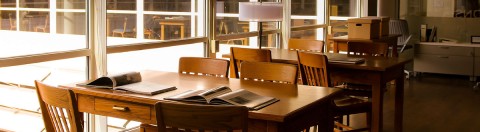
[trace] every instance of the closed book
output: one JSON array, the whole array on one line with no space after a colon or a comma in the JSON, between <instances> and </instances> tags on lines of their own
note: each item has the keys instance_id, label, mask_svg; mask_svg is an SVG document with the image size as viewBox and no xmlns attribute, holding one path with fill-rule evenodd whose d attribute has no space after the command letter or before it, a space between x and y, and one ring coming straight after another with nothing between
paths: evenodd
<instances>
[{"instance_id":1,"label":"closed book","mask_svg":"<svg viewBox=\"0 0 480 132\"><path fill-rule=\"evenodd\" d=\"M420 28L420 41L422 42L426 42L428 40L427 37L427 25L426 24L422 24Z\"/></svg>"}]
</instances>

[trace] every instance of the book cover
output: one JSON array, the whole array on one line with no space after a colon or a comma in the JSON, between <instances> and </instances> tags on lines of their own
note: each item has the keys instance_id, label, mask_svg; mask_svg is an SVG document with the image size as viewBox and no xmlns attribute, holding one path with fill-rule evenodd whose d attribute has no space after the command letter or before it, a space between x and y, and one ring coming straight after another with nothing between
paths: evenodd
<instances>
[{"instance_id":1,"label":"book cover","mask_svg":"<svg viewBox=\"0 0 480 132\"><path fill-rule=\"evenodd\" d=\"M437 28L436 26L433 26L430 33L428 38L428 42L434 42L435 40Z\"/></svg>"},{"instance_id":2,"label":"book cover","mask_svg":"<svg viewBox=\"0 0 480 132\"><path fill-rule=\"evenodd\" d=\"M363 58L353 58L341 57L337 57L335 58L328 58L328 62L331 63L329 62L334 63L340 63L355 64L363 63L366 60Z\"/></svg>"}]
</instances>

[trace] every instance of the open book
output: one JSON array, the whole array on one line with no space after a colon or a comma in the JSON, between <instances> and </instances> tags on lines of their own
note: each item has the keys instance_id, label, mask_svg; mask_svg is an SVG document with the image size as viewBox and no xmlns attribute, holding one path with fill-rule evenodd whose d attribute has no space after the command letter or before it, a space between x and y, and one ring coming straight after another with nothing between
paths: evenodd
<instances>
[{"instance_id":1,"label":"open book","mask_svg":"<svg viewBox=\"0 0 480 132\"><path fill-rule=\"evenodd\" d=\"M107 76L101 77L92 81L88 83L76 84L79 86L89 87L100 88L104 88L116 90L120 90L127 91L135 93L150 95L153 95L174 90L177 88L174 86L167 86L154 83L146 82L141 82L142 78L141 79L141 74L138 72L130 72L128 73L120 74L111 76Z\"/></svg>"},{"instance_id":2,"label":"open book","mask_svg":"<svg viewBox=\"0 0 480 132\"><path fill-rule=\"evenodd\" d=\"M340 57L336 57L334 58L328 58L328 62L331 63L329 62L334 63L340 63L355 64L363 63L366 60L363 58L354 58Z\"/></svg>"},{"instance_id":3,"label":"open book","mask_svg":"<svg viewBox=\"0 0 480 132\"><path fill-rule=\"evenodd\" d=\"M228 87L222 86L217 88L206 90L190 90L180 94L170 97L165 98L166 100L187 101L192 102L196 102L208 104L221 105L232 105L245 106L252 110L257 110L276 102L280 100L272 97L262 96L246 90L240 89L233 91Z\"/></svg>"}]
</instances>

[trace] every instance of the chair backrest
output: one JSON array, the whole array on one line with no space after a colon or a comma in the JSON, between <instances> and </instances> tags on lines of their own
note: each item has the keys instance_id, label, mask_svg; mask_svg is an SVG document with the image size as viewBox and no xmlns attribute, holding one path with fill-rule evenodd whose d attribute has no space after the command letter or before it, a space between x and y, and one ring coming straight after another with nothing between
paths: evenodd
<instances>
[{"instance_id":1,"label":"chair backrest","mask_svg":"<svg viewBox=\"0 0 480 132\"><path fill-rule=\"evenodd\" d=\"M9 18L10 30L14 29L15 27L16 29L16 19L15 21L12 17L12 13L10 13L8 14Z\"/></svg>"},{"instance_id":2,"label":"chair backrest","mask_svg":"<svg viewBox=\"0 0 480 132\"><path fill-rule=\"evenodd\" d=\"M389 34L402 34L400 35L402 36L398 37L397 42L398 45L402 45L407 44L404 42L408 42L409 35L410 36L411 36L408 29L408 24L406 20L398 19L393 19L389 20Z\"/></svg>"},{"instance_id":3,"label":"chair backrest","mask_svg":"<svg viewBox=\"0 0 480 132\"><path fill-rule=\"evenodd\" d=\"M201 131L205 130L214 131L226 131L241 130L244 132L246 132L248 128L247 120L248 122L248 109L243 106L232 106L210 105L184 104L169 102L158 102L155 104L158 132L166 132L167 128L170 129L177 129L175 131L179 129L184 129L188 132L192 130L197 130Z\"/></svg>"},{"instance_id":4,"label":"chair backrest","mask_svg":"<svg viewBox=\"0 0 480 132\"><path fill-rule=\"evenodd\" d=\"M328 60L326 56L325 55L312 53L297 51L298 59L298 64L300 71L302 83L305 85L316 86L331 87L331 82L330 75L328 69Z\"/></svg>"},{"instance_id":5,"label":"chair backrest","mask_svg":"<svg viewBox=\"0 0 480 132\"><path fill-rule=\"evenodd\" d=\"M375 56L388 57L388 45L385 43L370 43L352 42L348 42L348 49L347 51L349 55L371 56Z\"/></svg>"},{"instance_id":6,"label":"chair backrest","mask_svg":"<svg viewBox=\"0 0 480 132\"><path fill-rule=\"evenodd\" d=\"M48 25L49 21L49 15L47 14L45 18L45 23L44 28L46 29Z\"/></svg>"},{"instance_id":7,"label":"chair backrest","mask_svg":"<svg viewBox=\"0 0 480 132\"><path fill-rule=\"evenodd\" d=\"M127 24L128 18L126 17L124 17L123 30L123 32L126 32Z\"/></svg>"},{"instance_id":8,"label":"chair backrest","mask_svg":"<svg viewBox=\"0 0 480 132\"><path fill-rule=\"evenodd\" d=\"M207 58L197 57L181 57L179 61L179 68L178 72L184 74L204 75L207 76L224 77L228 77L228 70L229 64L230 64L228 60L220 59Z\"/></svg>"},{"instance_id":9,"label":"chair backrest","mask_svg":"<svg viewBox=\"0 0 480 132\"><path fill-rule=\"evenodd\" d=\"M318 52L323 52L324 43L325 42L320 40L306 39L289 39L288 45L288 49L291 50L309 51Z\"/></svg>"},{"instance_id":10,"label":"chair backrest","mask_svg":"<svg viewBox=\"0 0 480 132\"><path fill-rule=\"evenodd\" d=\"M241 70L240 79L249 80L259 81L263 81L279 83L296 84L298 79L297 78L297 66L289 64L276 63L266 62L250 62L246 61L241 63Z\"/></svg>"},{"instance_id":11,"label":"chair backrest","mask_svg":"<svg viewBox=\"0 0 480 132\"><path fill-rule=\"evenodd\" d=\"M51 132L55 132L53 131L60 132L64 131L67 132L79 132L83 131L82 122L83 124L83 115L78 110L77 102L74 95L73 91L67 89L50 86L42 83L38 81L35 81L35 85L37 89L37 93L44 122L46 131Z\"/></svg>"},{"instance_id":12,"label":"chair backrest","mask_svg":"<svg viewBox=\"0 0 480 132\"><path fill-rule=\"evenodd\" d=\"M234 77L237 78L239 77L239 71L240 63L245 61L264 62L271 62L271 51L267 49L257 49L245 48L231 47L230 52L231 56L230 60L232 64L231 63L231 67L233 67L234 71Z\"/></svg>"}]
</instances>

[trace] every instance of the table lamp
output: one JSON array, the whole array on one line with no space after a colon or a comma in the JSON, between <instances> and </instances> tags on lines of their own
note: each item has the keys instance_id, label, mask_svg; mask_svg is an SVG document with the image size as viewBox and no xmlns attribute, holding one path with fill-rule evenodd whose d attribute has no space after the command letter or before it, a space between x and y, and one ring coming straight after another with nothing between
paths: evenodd
<instances>
[{"instance_id":1,"label":"table lamp","mask_svg":"<svg viewBox=\"0 0 480 132\"><path fill-rule=\"evenodd\" d=\"M261 45L262 31L263 31L262 26L262 22L269 22L282 21L283 17L283 7L282 3L274 2L239 2L239 21L243 21L258 22L258 32L259 30L258 41L259 49L261 49Z\"/></svg>"}]
</instances>

